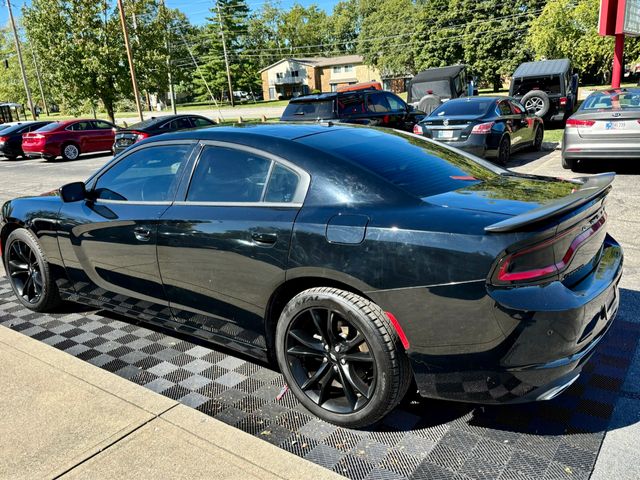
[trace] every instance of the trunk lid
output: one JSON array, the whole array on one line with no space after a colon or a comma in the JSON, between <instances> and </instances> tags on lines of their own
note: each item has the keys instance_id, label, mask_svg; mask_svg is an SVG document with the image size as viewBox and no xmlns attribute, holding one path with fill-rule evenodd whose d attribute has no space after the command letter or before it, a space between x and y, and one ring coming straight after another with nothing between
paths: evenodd
<instances>
[{"instance_id":1,"label":"trunk lid","mask_svg":"<svg viewBox=\"0 0 640 480\"><path fill-rule=\"evenodd\" d=\"M473 126L479 123L482 116L476 115L458 115L456 116L448 116L443 118L433 117L428 117L422 124L423 128L427 131L431 138L441 141L454 141L467 138L471 132Z\"/></svg>"},{"instance_id":2,"label":"trunk lid","mask_svg":"<svg viewBox=\"0 0 640 480\"><path fill-rule=\"evenodd\" d=\"M609 111L586 112L573 115L571 119L589 122L593 121L593 125L588 125L583 122L576 128L579 136L586 139L593 139L622 140L620 141L632 140L636 143L640 137L640 110L634 110L625 111L623 110Z\"/></svg>"}]
</instances>

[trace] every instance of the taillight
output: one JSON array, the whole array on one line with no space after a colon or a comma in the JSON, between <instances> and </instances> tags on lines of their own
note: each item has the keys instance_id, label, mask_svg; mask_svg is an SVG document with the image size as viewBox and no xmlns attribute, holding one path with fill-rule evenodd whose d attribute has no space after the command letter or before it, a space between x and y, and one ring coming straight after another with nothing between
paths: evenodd
<instances>
[{"instance_id":1,"label":"taillight","mask_svg":"<svg viewBox=\"0 0 640 480\"><path fill-rule=\"evenodd\" d=\"M577 128L581 127L586 128L591 127L595 124L595 120L588 120L569 118L566 122L566 128Z\"/></svg>"},{"instance_id":2,"label":"taillight","mask_svg":"<svg viewBox=\"0 0 640 480\"><path fill-rule=\"evenodd\" d=\"M567 103L567 97L562 97L559 99L559 103L561 106L565 106Z\"/></svg>"},{"instance_id":3,"label":"taillight","mask_svg":"<svg viewBox=\"0 0 640 480\"><path fill-rule=\"evenodd\" d=\"M8 141L9 139L8 137L4 136L0 136L0 143L4 143Z\"/></svg>"},{"instance_id":4,"label":"taillight","mask_svg":"<svg viewBox=\"0 0 640 480\"><path fill-rule=\"evenodd\" d=\"M418 135L422 135L424 134L424 130L422 126L418 124L415 124L413 128L413 133Z\"/></svg>"},{"instance_id":5,"label":"taillight","mask_svg":"<svg viewBox=\"0 0 640 480\"><path fill-rule=\"evenodd\" d=\"M584 230L582 229L582 223L550 239L506 255L501 259L494 279L494 283L505 285L521 282L525 283L543 279L560 273L567 268L579 248L597 232L606 223L606 215L604 212L601 217ZM574 237L572 234L576 234L580 230L582 231Z\"/></svg>"},{"instance_id":6,"label":"taillight","mask_svg":"<svg viewBox=\"0 0 640 480\"><path fill-rule=\"evenodd\" d=\"M495 123L496 122L489 122L485 123L482 123L474 126L472 129L471 133L474 134L488 134L491 130Z\"/></svg>"},{"instance_id":7,"label":"taillight","mask_svg":"<svg viewBox=\"0 0 640 480\"><path fill-rule=\"evenodd\" d=\"M135 131L131 133L137 134L136 135L135 140L135 142L138 142L147 138L150 136L148 133L144 132L139 132Z\"/></svg>"}]
</instances>

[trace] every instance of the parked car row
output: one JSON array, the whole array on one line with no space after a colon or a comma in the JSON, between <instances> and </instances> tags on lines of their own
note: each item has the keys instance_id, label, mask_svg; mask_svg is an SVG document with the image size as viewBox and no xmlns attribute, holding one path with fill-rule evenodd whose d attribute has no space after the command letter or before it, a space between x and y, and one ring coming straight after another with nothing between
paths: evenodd
<instances>
[{"instance_id":1,"label":"parked car row","mask_svg":"<svg viewBox=\"0 0 640 480\"><path fill-rule=\"evenodd\" d=\"M62 121L26 121L0 125L0 153L11 161L19 157L34 158L43 158L50 161L61 156L64 160L75 160L82 154L104 152L119 153L140 140L156 135L186 129L213 126L215 122L198 115L173 115L152 118L136 124L126 129L121 129L111 122L94 119L78 119Z\"/></svg>"}]
</instances>

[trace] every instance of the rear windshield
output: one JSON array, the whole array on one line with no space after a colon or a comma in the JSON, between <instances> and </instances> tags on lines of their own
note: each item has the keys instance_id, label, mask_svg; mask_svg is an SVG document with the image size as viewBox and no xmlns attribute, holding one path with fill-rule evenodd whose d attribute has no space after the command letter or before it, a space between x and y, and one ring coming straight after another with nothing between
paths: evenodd
<instances>
[{"instance_id":1,"label":"rear windshield","mask_svg":"<svg viewBox=\"0 0 640 480\"><path fill-rule=\"evenodd\" d=\"M521 96L533 90L540 90L550 94L561 94L561 81L560 83L561 76L552 76L550 77L541 77L519 78L514 79L512 95L517 95Z\"/></svg>"},{"instance_id":2,"label":"rear windshield","mask_svg":"<svg viewBox=\"0 0 640 480\"><path fill-rule=\"evenodd\" d=\"M449 79L417 83L413 83L411 86L411 96L414 101L419 101L424 96L428 94L429 92L442 98L452 98L451 83Z\"/></svg>"},{"instance_id":3,"label":"rear windshield","mask_svg":"<svg viewBox=\"0 0 640 480\"><path fill-rule=\"evenodd\" d=\"M487 181L500 175L501 170L480 159L473 159L417 136L392 131L384 132L369 128L353 128L348 130L338 130L324 134L307 136L297 141L328 152L367 169L414 196L422 198L458 189L469 185L474 181ZM472 180L463 180L473 176Z\"/></svg>"},{"instance_id":4,"label":"rear windshield","mask_svg":"<svg viewBox=\"0 0 640 480\"><path fill-rule=\"evenodd\" d=\"M36 130L38 132L44 132L51 131L57 129L60 125L60 123L58 122L55 122L48 124Z\"/></svg>"},{"instance_id":5,"label":"rear windshield","mask_svg":"<svg viewBox=\"0 0 640 480\"><path fill-rule=\"evenodd\" d=\"M614 94L599 94L591 95L581 104L581 110L640 110L640 88Z\"/></svg>"},{"instance_id":6,"label":"rear windshield","mask_svg":"<svg viewBox=\"0 0 640 480\"><path fill-rule=\"evenodd\" d=\"M466 115L481 116L487 114L492 107L496 105L495 99L477 99L469 100L466 99L462 100L450 100L444 103L433 111L430 116L449 116Z\"/></svg>"},{"instance_id":7,"label":"rear windshield","mask_svg":"<svg viewBox=\"0 0 640 480\"><path fill-rule=\"evenodd\" d=\"M282 115L282 119L291 120L300 120L305 119L312 120L333 118L333 100L329 100L290 102Z\"/></svg>"}]
</instances>

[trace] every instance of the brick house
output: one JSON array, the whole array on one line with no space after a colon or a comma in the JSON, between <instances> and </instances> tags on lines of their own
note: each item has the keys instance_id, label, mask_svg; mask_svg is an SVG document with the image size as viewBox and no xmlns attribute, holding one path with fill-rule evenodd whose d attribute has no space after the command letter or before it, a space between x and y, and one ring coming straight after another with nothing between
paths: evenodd
<instances>
[{"instance_id":1,"label":"brick house","mask_svg":"<svg viewBox=\"0 0 640 480\"><path fill-rule=\"evenodd\" d=\"M383 79L378 70L364 64L361 55L346 55L337 57L285 58L261 70L262 87L264 100L285 99L301 95L309 94L315 90L326 92L335 91L338 86L373 81L382 82L385 86L390 85L394 91L404 91L404 82L393 79Z\"/></svg>"}]
</instances>

